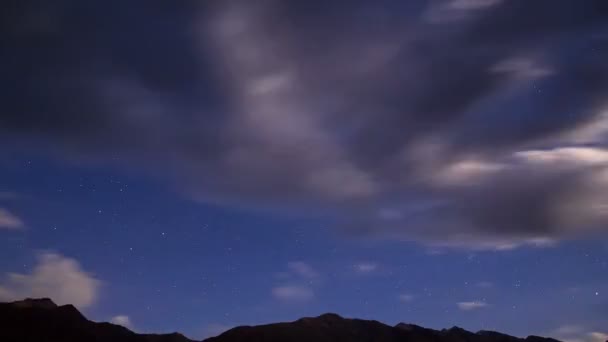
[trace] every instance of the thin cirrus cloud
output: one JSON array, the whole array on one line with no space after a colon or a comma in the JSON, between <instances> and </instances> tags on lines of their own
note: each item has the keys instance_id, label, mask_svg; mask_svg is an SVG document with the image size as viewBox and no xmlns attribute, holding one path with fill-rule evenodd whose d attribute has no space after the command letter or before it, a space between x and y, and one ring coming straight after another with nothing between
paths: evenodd
<instances>
[{"instance_id":1,"label":"thin cirrus cloud","mask_svg":"<svg viewBox=\"0 0 608 342\"><path fill-rule=\"evenodd\" d=\"M375 272L378 268L378 264L371 262L360 262L362 263L355 264L354 267L355 271L360 274L371 274Z\"/></svg>"},{"instance_id":2,"label":"thin cirrus cloud","mask_svg":"<svg viewBox=\"0 0 608 342\"><path fill-rule=\"evenodd\" d=\"M409 294L400 294L398 297L399 301L405 303L407 303L413 301L415 297L413 295Z\"/></svg>"},{"instance_id":3,"label":"thin cirrus cloud","mask_svg":"<svg viewBox=\"0 0 608 342\"><path fill-rule=\"evenodd\" d=\"M296 285L285 285L283 286L277 286L272 289L272 295L277 299L281 301L290 302L304 302L312 300L314 297L314 293L312 289L308 287L304 286Z\"/></svg>"},{"instance_id":4,"label":"thin cirrus cloud","mask_svg":"<svg viewBox=\"0 0 608 342\"><path fill-rule=\"evenodd\" d=\"M4 208L0 208L0 229L9 230L20 230L24 228L24 223L21 219Z\"/></svg>"},{"instance_id":5,"label":"thin cirrus cloud","mask_svg":"<svg viewBox=\"0 0 608 342\"><path fill-rule=\"evenodd\" d=\"M470 301L466 302L461 302L457 303L457 306L460 310L465 311L469 311L478 310L484 308L488 306L488 304L482 301Z\"/></svg>"},{"instance_id":6,"label":"thin cirrus cloud","mask_svg":"<svg viewBox=\"0 0 608 342\"><path fill-rule=\"evenodd\" d=\"M315 270L312 266L307 263L299 261L288 262L288 268L290 272L302 278L309 279L314 279L320 276L319 272Z\"/></svg>"},{"instance_id":7,"label":"thin cirrus cloud","mask_svg":"<svg viewBox=\"0 0 608 342\"><path fill-rule=\"evenodd\" d=\"M76 260L54 253L47 252L38 255L38 262L29 274L8 273L5 281L0 283L0 301L18 300L29 297L33 298L46 297L50 298L59 305L72 304L79 308L86 308L92 306L97 298L101 282L88 272L84 271Z\"/></svg>"},{"instance_id":8,"label":"thin cirrus cloud","mask_svg":"<svg viewBox=\"0 0 608 342\"><path fill-rule=\"evenodd\" d=\"M475 286L486 289L494 287L494 283L487 281L481 281L475 284L477 285Z\"/></svg>"},{"instance_id":9,"label":"thin cirrus cloud","mask_svg":"<svg viewBox=\"0 0 608 342\"><path fill-rule=\"evenodd\" d=\"M133 166L154 164L159 175L178 175L170 180L187 196L203 201L257 208L285 208L329 217L339 228L353 235L417 241L431 246L505 250L605 232L608 226L606 161L608 130L606 91L608 87L608 10L602 0L533 1L523 10L517 1L473 0L422 2L403 10L404 3L378 1L360 8L358 2L347 8L328 1L314 11L304 11L295 3L236 1L211 5L205 2L187 1L167 5L140 3L82 6L77 0L65 0L65 6L34 6L25 1L15 5L21 16L12 16L10 10L0 14L5 47L14 52L9 60L0 57L5 92L0 127L2 143L32 137L69 158L81 155L112 164L111 154L129 156ZM357 15L371 6L382 25ZM30 55L52 55L31 69ZM40 14L48 18L45 25L30 25ZM156 44L139 45L152 35ZM9 83L18 78L22 86L15 88ZM96 51L114 51L112 55L98 55ZM513 27L511 18L518 17L518 27Z\"/></svg>"}]
</instances>

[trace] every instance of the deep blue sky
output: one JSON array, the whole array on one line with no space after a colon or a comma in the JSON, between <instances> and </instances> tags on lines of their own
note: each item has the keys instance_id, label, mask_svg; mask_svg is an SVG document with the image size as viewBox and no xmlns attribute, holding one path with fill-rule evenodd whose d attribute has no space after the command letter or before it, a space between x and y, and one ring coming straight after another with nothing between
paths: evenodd
<instances>
[{"instance_id":1,"label":"deep blue sky","mask_svg":"<svg viewBox=\"0 0 608 342\"><path fill-rule=\"evenodd\" d=\"M444 1L178 1L9 1L0 15L0 88L0 301L48 295L60 304L73 303L92 319L117 322L143 332L179 331L198 339L237 325L283 321L330 312L389 323L408 322L434 328L490 329L518 335L543 334L574 342L604 342L608 320L608 148L608 3L601 1L448 0Z\"/></svg>"}]
</instances>

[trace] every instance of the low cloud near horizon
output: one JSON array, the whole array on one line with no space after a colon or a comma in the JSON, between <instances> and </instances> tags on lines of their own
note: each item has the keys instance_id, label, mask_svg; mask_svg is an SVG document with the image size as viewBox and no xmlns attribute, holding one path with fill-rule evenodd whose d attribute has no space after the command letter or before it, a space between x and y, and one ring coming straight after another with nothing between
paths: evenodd
<instances>
[{"instance_id":1,"label":"low cloud near horizon","mask_svg":"<svg viewBox=\"0 0 608 342\"><path fill-rule=\"evenodd\" d=\"M603 342L608 341L608 333L601 332L597 331L590 331L586 330L584 326L578 325L565 325L556 329L552 332L547 334L561 341L568 342Z\"/></svg>"},{"instance_id":2,"label":"low cloud near horizon","mask_svg":"<svg viewBox=\"0 0 608 342\"><path fill-rule=\"evenodd\" d=\"M524 245L549 246L561 240L606 233L608 222L608 22L608 7L604 0L532 1L468 1L354 2L347 8L331 1L309 6L299 2L263 1L149 3L141 1L88 4L75 0L63 0L51 3L16 2L0 14L2 46L12 54L0 57L3 87L0 144L33 141L47 145L49 155L145 170L146 174L174 185L181 193L196 200L253 209L286 209L291 213L329 218L343 232L354 236L415 241L436 247L508 250Z\"/></svg>"},{"instance_id":3,"label":"low cloud near horizon","mask_svg":"<svg viewBox=\"0 0 608 342\"><path fill-rule=\"evenodd\" d=\"M125 315L118 315L111 318L110 322L114 324L120 325L127 328L132 329L132 324L129 316Z\"/></svg>"},{"instance_id":4,"label":"low cloud near horizon","mask_svg":"<svg viewBox=\"0 0 608 342\"><path fill-rule=\"evenodd\" d=\"M8 273L0 279L0 301L22 300L24 298L40 298L45 297L50 298L58 305L72 304L80 309L88 308L94 304L97 298L100 285L100 281L82 269L80 265L76 260L54 253L47 253L38 255L38 262L29 274Z\"/></svg>"}]
</instances>

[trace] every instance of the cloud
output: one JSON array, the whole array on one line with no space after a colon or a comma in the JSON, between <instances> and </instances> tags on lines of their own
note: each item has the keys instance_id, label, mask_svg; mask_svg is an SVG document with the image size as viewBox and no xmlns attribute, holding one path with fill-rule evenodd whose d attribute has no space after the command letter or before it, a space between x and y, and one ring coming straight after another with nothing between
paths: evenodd
<instances>
[{"instance_id":1,"label":"cloud","mask_svg":"<svg viewBox=\"0 0 608 342\"><path fill-rule=\"evenodd\" d=\"M494 283L487 281L480 281L475 285L481 288L490 288L494 287Z\"/></svg>"},{"instance_id":2,"label":"cloud","mask_svg":"<svg viewBox=\"0 0 608 342\"><path fill-rule=\"evenodd\" d=\"M130 319L129 316L123 315L118 315L113 317L112 317L110 321L111 323L123 326L127 328L132 328L132 324Z\"/></svg>"},{"instance_id":3,"label":"cloud","mask_svg":"<svg viewBox=\"0 0 608 342\"><path fill-rule=\"evenodd\" d=\"M313 13L293 3L237 1L215 4L196 1L152 5L142 0L129 3L86 6L75 0L62 0L60 5L37 6L22 1L0 15L4 48L15 53L0 59L5 92L0 127L1 144L11 145L25 140L41 142L50 155L105 164L114 163L168 181L186 196L203 202L324 217L350 235L416 241L433 246L502 250L603 233L608 226L604 152L607 146L606 93L608 86L608 12L602 0L578 1L535 1L524 6L519 1L457 0L420 3L405 10L399 2L382 1L345 7L328 1ZM371 10L382 26L358 15ZM46 56L32 64L32 56Z\"/></svg>"},{"instance_id":4,"label":"cloud","mask_svg":"<svg viewBox=\"0 0 608 342\"><path fill-rule=\"evenodd\" d=\"M553 334L557 336L564 336L576 334L579 334L584 331L584 327L583 327L579 325L563 325L565 326L561 326L554 331Z\"/></svg>"},{"instance_id":5,"label":"cloud","mask_svg":"<svg viewBox=\"0 0 608 342\"><path fill-rule=\"evenodd\" d=\"M471 301L469 302L461 302L457 303L458 308L463 311L471 311L481 309L487 307L488 305L487 303L480 301Z\"/></svg>"},{"instance_id":6,"label":"cloud","mask_svg":"<svg viewBox=\"0 0 608 342\"><path fill-rule=\"evenodd\" d=\"M503 0L452 0L436 3L430 3L432 4L427 10L423 17L428 21L435 24L439 24L456 21L462 21L470 18L470 16L475 14L475 11L485 10L489 8L500 4Z\"/></svg>"},{"instance_id":7,"label":"cloud","mask_svg":"<svg viewBox=\"0 0 608 342\"><path fill-rule=\"evenodd\" d=\"M585 327L578 325L564 325L554 330L550 335L555 337L557 339L567 342L603 342L608 341L608 334L606 333L594 331L589 332L588 330L586 331Z\"/></svg>"},{"instance_id":8,"label":"cloud","mask_svg":"<svg viewBox=\"0 0 608 342\"><path fill-rule=\"evenodd\" d=\"M354 266L356 272L362 274L368 274L372 273L377 270L378 266L376 263L368 262L362 262L355 265Z\"/></svg>"},{"instance_id":9,"label":"cloud","mask_svg":"<svg viewBox=\"0 0 608 342\"><path fill-rule=\"evenodd\" d=\"M6 279L0 285L0 300L6 301L22 299L28 297L48 297L58 304L72 304L80 308L87 308L94 304L97 298L100 285L100 281L82 269L76 260L54 253L44 253L39 255L38 262L30 274L24 274L10 273L6 275Z\"/></svg>"},{"instance_id":10,"label":"cloud","mask_svg":"<svg viewBox=\"0 0 608 342\"><path fill-rule=\"evenodd\" d=\"M412 302L410 301L414 300L414 296L410 294L400 294L398 297L399 301L404 302L402 303Z\"/></svg>"},{"instance_id":11,"label":"cloud","mask_svg":"<svg viewBox=\"0 0 608 342\"><path fill-rule=\"evenodd\" d=\"M492 6L499 4L503 0L452 0L448 2L447 6L455 9L468 10L474 10L486 8Z\"/></svg>"},{"instance_id":12,"label":"cloud","mask_svg":"<svg viewBox=\"0 0 608 342\"><path fill-rule=\"evenodd\" d=\"M603 342L608 341L608 335L607 333L597 332L592 332L588 334L588 338L589 342Z\"/></svg>"},{"instance_id":13,"label":"cloud","mask_svg":"<svg viewBox=\"0 0 608 342\"><path fill-rule=\"evenodd\" d=\"M289 262L288 265L288 269L293 273L303 278L312 279L317 278L319 277L319 273L307 263L297 261L299 262Z\"/></svg>"},{"instance_id":14,"label":"cloud","mask_svg":"<svg viewBox=\"0 0 608 342\"><path fill-rule=\"evenodd\" d=\"M3 208L0 208L0 229L13 230L18 230L23 228L24 224L22 220L7 210Z\"/></svg>"},{"instance_id":15,"label":"cloud","mask_svg":"<svg viewBox=\"0 0 608 342\"><path fill-rule=\"evenodd\" d=\"M294 261L287 264L288 272L282 272L277 274L279 279L281 279L289 284L274 287L271 291L274 298L287 302L304 302L313 299L315 295L313 288L320 285L320 273L307 263L300 261Z\"/></svg>"},{"instance_id":16,"label":"cloud","mask_svg":"<svg viewBox=\"0 0 608 342\"><path fill-rule=\"evenodd\" d=\"M283 301L303 302L308 301L314 298L314 294L313 290L305 286L289 285L283 286L277 286L272 289L272 295L277 299Z\"/></svg>"}]
</instances>

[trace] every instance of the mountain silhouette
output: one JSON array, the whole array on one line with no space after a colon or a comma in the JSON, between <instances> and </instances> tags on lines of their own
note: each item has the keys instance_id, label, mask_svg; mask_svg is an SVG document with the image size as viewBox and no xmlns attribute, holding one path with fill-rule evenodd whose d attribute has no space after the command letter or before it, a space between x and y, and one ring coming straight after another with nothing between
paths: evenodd
<instances>
[{"instance_id":1,"label":"mountain silhouette","mask_svg":"<svg viewBox=\"0 0 608 342\"><path fill-rule=\"evenodd\" d=\"M88 320L72 305L66 305L58 306L49 298L29 299L10 303L0 303L0 341L5 342L191 342L193 341L178 333L157 335L153 334L137 334L122 326L109 323L99 323Z\"/></svg>"},{"instance_id":2,"label":"mountain silhouette","mask_svg":"<svg viewBox=\"0 0 608 342\"><path fill-rule=\"evenodd\" d=\"M470 332L458 327L440 330L429 329L412 324L400 323L395 326L390 326L377 321L345 318L333 313L328 313L317 317L302 318L292 322L253 326L242 326L231 329L215 337L207 338L204 342L240 342L244 341L259 342L433 342L560 342L554 339L535 336L530 336L524 339L496 332L488 331ZM49 298L29 299L8 303L0 303L0 341L5 342L195 342L178 333L166 334L138 334L122 326L110 323L99 323L88 320L72 305L57 305Z\"/></svg>"}]
</instances>

